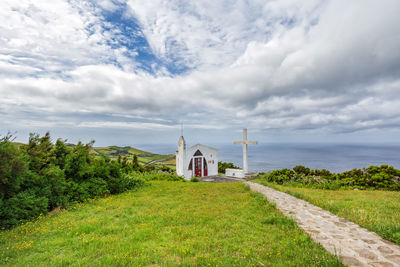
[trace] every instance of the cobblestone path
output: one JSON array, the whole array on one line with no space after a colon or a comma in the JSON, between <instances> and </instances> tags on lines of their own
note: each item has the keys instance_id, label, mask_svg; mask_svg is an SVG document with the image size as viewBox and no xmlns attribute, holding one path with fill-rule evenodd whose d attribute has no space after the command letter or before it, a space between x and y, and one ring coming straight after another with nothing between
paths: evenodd
<instances>
[{"instance_id":1,"label":"cobblestone path","mask_svg":"<svg viewBox=\"0 0 400 267\"><path fill-rule=\"evenodd\" d=\"M393 243L383 239L375 233L363 228L356 224L345 219L332 214L303 200L298 199L290 195L259 184L250 182L244 182L254 191L261 193L266 196L270 202L275 202L278 208L287 216L293 217L301 228L310 235L313 240L321 244L326 250L335 255L338 255L343 263L350 266L400 266L400 247Z\"/></svg>"}]
</instances>

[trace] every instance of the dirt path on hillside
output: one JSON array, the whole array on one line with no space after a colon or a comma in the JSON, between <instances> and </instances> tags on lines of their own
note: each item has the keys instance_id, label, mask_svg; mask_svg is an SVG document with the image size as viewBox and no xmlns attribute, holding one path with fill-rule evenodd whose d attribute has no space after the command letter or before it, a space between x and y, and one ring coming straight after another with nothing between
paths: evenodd
<instances>
[{"instance_id":1,"label":"dirt path on hillside","mask_svg":"<svg viewBox=\"0 0 400 267\"><path fill-rule=\"evenodd\" d=\"M351 266L400 266L400 247L394 243L384 240L375 233L363 228L356 224L345 219L332 214L303 200L298 199L290 195L259 184L250 182L243 182L250 186L251 190L258 192L266 196L269 201L276 203L278 209L282 211L287 216L293 217L301 228L310 235L313 240L321 244L326 250L335 255L339 256L344 264Z\"/></svg>"}]
</instances>

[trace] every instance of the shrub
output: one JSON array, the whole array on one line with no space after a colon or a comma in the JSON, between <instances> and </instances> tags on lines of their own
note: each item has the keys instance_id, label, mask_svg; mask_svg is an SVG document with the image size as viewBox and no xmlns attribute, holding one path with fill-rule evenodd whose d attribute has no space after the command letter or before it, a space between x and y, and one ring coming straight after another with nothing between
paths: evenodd
<instances>
[{"instance_id":1,"label":"shrub","mask_svg":"<svg viewBox=\"0 0 400 267\"><path fill-rule=\"evenodd\" d=\"M82 202L90 198L91 196L91 194L87 191L88 187L88 185L85 186L81 183L80 183L73 181L69 181L68 184L67 188L68 194L70 201L77 202Z\"/></svg>"},{"instance_id":2,"label":"shrub","mask_svg":"<svg viewBox=\"0 0 400 267\"><path fill-rule=\"evenodd\" d=\"M80 141L74 148L72 152L66 156L65 168L64 171L67 178L77 182L82 181L89 179L93 176L93 168L90 167L91 159L89 154L89 150L93 143L92 142L84 146Z\"/></svg>"},{"instance_id":3,"label":"shrub","mask_svg":"<svg viewBox=\"0 0 400 267\"><path fill-rule=\"evenodd\" d=\"M138 177L122 175L132 171L133 167L127 164L126 160L121 164L106 157L96 158L89 153L94 141L85 145L80 142L72 148L68 148L64 140L58 139L54 145L51 141L50 134L46 133L42 138L36 134L30 134L29 143L19 148L10 141L10 134L0 140L0 226L8 228L18 223L46 212L58 206L67 206L70 201L77 201L81 202L93 197L108 194L115 194L132 189L143 184L143 180ZM181 177L160 174L151 179L181 180Z\"/></svg>"},{"instance_id":4,"label":"shrub","mask_svg":"<svg viewBox=\"0 0 400 267\"><path fill-rule=\"evenodd\" d=\"M280 169L282 170L277 170L273 171L270 173L266 174L265 179L270 182L274 182L280 184L291 181L294 181L295 177L295 172L289 169Z\"/></svg>"},{"instance_id":5,"label":"shrub","mask_svg":"<svg viewBox=\"0 0 400 267\"><path fill-rule=\"evenodd\" d=\"M6 199L10 197L14 194L18 192L26 174L28 170L28 157L24 154L15 146L9 141L10 135L0 139L0 199Z\"/></svg>"},{"instance_id":6,"label":"shrub","mask_svg":"<svg viewBox=\"0 0 400 267\"><path fill-rule=\"evenodd\" d=\"M316 169L317 170L313 170L312 173L313 175L318 176L319 176L329 179L332 177L332 173L329 171L325 169L320 170Z\"/></svg>"},{"instance_id":7,"label":"shrub","mask_svg":"<svg viewBox=\"0 0 400 267\"><path fill-rule=\"evenodd\" d=\"M0 210L0 227L8 228L22 221L25 221L31 218L36 217L43 213L46 213L48 208L48 198L44 197L37 196L32 190L25 190L15 195L8 199L2 201L2 204Z\"/></svg>"},{"instance_id":8,"label":"shrub","mask_svg":"<svg viewBox=\"0 0 400 267\"><path fill-rule=\"evenodd\" d=\"M218 164L218 173L225 173L225 172L227 168L237 169L240 168L236 166L232 163L223 162L219 161Z\"/></svg>"},{"instance_id":9,"label":"shrub","mask_svg":"<svg viewBox=\"0 0 400 267\"><path fill-rule=\"evenodd\" d=\"M175 171L170 168L170 167L163 165L161 165L158 169L163 172L167 172L171 174L175 173L173 172Z\"/></svg>"},{"instance_id":10,"label":"shrub","mask_svg":"<svg viewBox=\"0 0 400 267\"><path fill-rule=\"evenodd\" d=\"M191 177L190 181L193 182L199 182L200 181L199 178L195 177Z\"/></svg>"},{"instance_id":11,"label":"shrub","mask_svg":"<svg viewBox=\"0 0 400 267\"><path fill-rule=\"evenodd\" d=\"M110 193L109 187L107 183L104 179L97 177L93 177L81 183L80 185L84 190L84 191L88 193L88 198L92 198L92 197L105 195Z\"/></svg>"},{"instance_id":12,"label":"shrub","mask_svg":"<svg viewBox=\"0 0 400 267\"><path fill-rule=\"evenodd\" d=\"M311 171L309 168L299 165L300 166L295 166L293 169L295 173L300 174L309 175Z\"/></svg>"},{"instance_id":13,"label":"shrub","mask_svg":"<svg viewBox=\"0 0 400 267\"><path fill-rule=\"evenodd\" d=\"M108 190L112 194L116 194L125 191L124 186L122 182L122 176L121 165L114 161L108 162L103 158L93 160L93 175L97 178L101 178L106 182Z\"/></svg>"},{"instance_id":14,"label":"shrub","mask_svg":"<svg viewBox=\"0 0 400 267\"><path fill-rule=\"evenodd\" d=\"M27 145L23 147L28 155L29 157L29 169L37 173L40 173L42 169L49 165L53 161L52 146L50 135L48 131L42 138L37 134L30 133L29 141Z\"/></svg>"},{"instance_id":15,"label":"shrub","mask_svg":"<svg viewBox=\"0 0 400 267\"><path fill-rule=\"evenodd\" d=\"M53 151L53 155L52 160L53 158L53 164L57 166L61 169L64 169L66 162L67 155L71 152L70 151L66 145L65 142L68 140L65 140L57 139L56 143L55 143Z\"/></svg>"},{"instance_id":16,"label":"shrub","mask_svg":"<svg viewBox=\"0 0 400 267\"><path fill-rule=\"evenodd\" d=\"M135 176L131 174L127 174L123 175L123 180L122 180L125 190L131 190L135 188L137 188L144 185L144 180L140 179L140 177Z\"/></svg>"},{"instance_id":17,"label":"shrub","mask_svg":"<svg viewBox=\"0 0 400 267\"><path fill-rule=\"evenodd\" d=\"M49 209L51 210L58 206L65 206L69 199L67 188L67 183L64 172L57 166L51 164L49 167L43 170L43 187L47 188L47 194L42 194L49 199Z\"/></svg>"},{"instance_id":18,"label":"shrub","mask_svg":"<svg viewBox=\"0 0 400 267\"><path fill-rule=\"evenodd\" d=\"M258 176L269 182L280 184L289 184L295 186L308 186L316 188L325 189L355 188L360 189L375 189L400 190L400 171L388 165L383 165L381 166L371 166L365 169L355 169L341 173L333 174L326 169L318 170L312 170L303 166L297 166L293 168L293 170L286 169L276 170L266 174L261 174Z\"/></svg>"}]
</instances>

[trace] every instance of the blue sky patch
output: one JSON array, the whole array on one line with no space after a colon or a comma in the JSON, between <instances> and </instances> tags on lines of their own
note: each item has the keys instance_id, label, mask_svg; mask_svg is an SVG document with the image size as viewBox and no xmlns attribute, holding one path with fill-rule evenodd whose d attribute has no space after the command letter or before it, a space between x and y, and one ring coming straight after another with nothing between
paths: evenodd
<instances>
[{"instance_id":1,"label":"blue sky patch","mask_svg":"<svg viewBox=\"0 0 400 267\"><path fill-rule=\"evenodd\" d=\"M188 71L187 67L176 64L174 60L165 60L161 59L154 54L138 22L134 17L126 15L127 6L126 3L117 3L118 8L111 12L104 9L103 14L105 21L111 24L105 24L104 30L112 32L113 34L111 39L107 41L107 45L115 49L122 47L126 47L129 51L124 54L137 64L139 69L146 72L154 75L160 70L164 68L172 75L178 75ZM117 66L121 67L120 63L115 60L112 62Z\"/></svg>"}]
</instances>

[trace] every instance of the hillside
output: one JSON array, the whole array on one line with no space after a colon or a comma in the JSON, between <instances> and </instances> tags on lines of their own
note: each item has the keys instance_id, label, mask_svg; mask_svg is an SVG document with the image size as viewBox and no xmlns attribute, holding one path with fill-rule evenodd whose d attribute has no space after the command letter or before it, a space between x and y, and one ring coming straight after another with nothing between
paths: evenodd
<instances>
[{"instance_id":1,"label":"hillside","mask_svg":"<svg viewBox=\"0 0 400 267\"><path fill-rule=\"evenodd\" d=\"M50 216L44 216L8 231L0 232L0 266L65 266L69 265L86 266L215 266L341 266L337 259L311 240L292 220L285 217L262 196L251 192L242 183L222 184L179 182L152 182L138 190L93 200Z\"/></svg>"},{"instance_id":2,"label":"hillside","mask_svg":"<svg viewBox=\"0 0 400 267\"><path fill-rule=\"evenodd\" d=\"M137 156L140 163L144 165L152 163L152 164L163 165L167 166L175 170L175 155L170 154L166 155L156 154L128 146L124 147L114 146L109 146L107 147L93 147L91 153L96 156L99 156L103 154L108 156L113 159L116 159L119 155L128 157L128 159L132 159L133 155Z\"/></svg>"},{"instance_id":3,"label":"hillside","mask_svg":"<svg viewBox=\"0 0 400 267\"><path fill-rule=\"evenodd\" d=\"M105 147L92 147L91 154L95 156L105 155L113 159L117 159L119 153L122 157L126 156L129 160L132 159L133 155L137 155L139 163L145 165L149 164L164 165L174 170L175 170L175 155L171 154L165 155L157 154L141 150L133 147L127 146L123 147L115 146L109 146ZM22 143L14 142L12 143L18 147L25 145ZM73 148L74 144L67 143L66 145Z\"/></svg>"}]
</instances>

